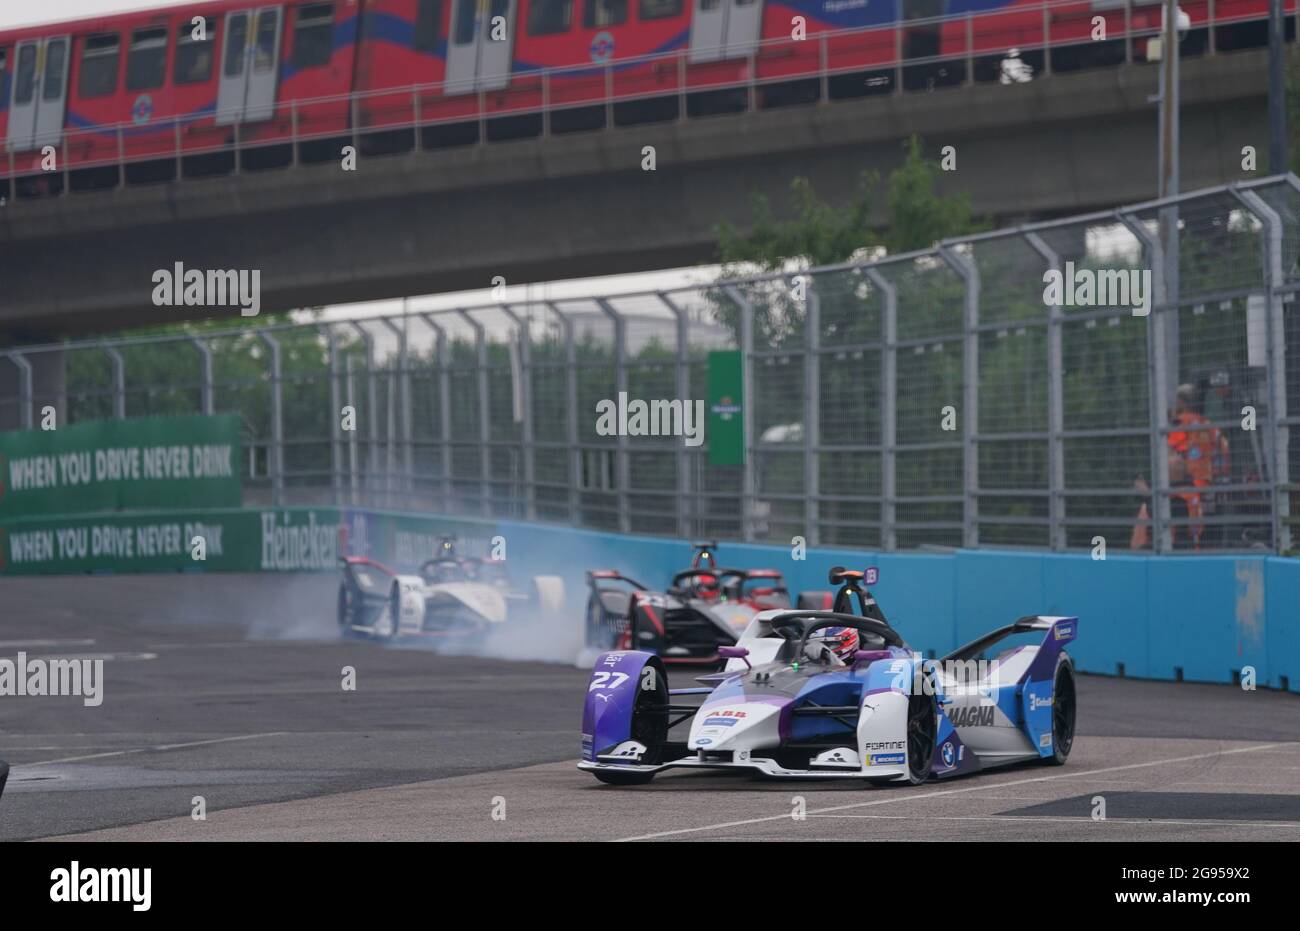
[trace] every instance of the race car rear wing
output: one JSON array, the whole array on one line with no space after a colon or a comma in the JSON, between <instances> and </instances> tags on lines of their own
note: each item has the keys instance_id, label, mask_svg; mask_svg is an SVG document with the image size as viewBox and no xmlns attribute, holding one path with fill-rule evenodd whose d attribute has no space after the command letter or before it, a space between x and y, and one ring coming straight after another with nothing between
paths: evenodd
<instances>
[{"instance_id":1,"label":"race car rear wing","mask_svg":"<svg viewBox=\"0 0 1300 931\"><path fill-rule=\"evenodd\" d=\"M594 570L586 572L586 579L589 586L593 588L600 588L602 583L623 583L628 584L641 591L647 590L646 586L636 580L622 574L616 570Z\"/></svg>"},{"instance_id":2,"label":"race car rear wing","mask_svg":"<svg viewBox=\"0 0 1300 931\"><path fill-rule=\"evenodd\" d=\"M1020 618L1012 624L997 629L961 647L942 658L944 662L973 659L981 654L991 646L1006 637L1021 633L1040 631L1053 636L1055 642L1067 642L1075 638L1077 629L1077 618L1039 615L1032 615Z\"/></svg>"}]
</instances>

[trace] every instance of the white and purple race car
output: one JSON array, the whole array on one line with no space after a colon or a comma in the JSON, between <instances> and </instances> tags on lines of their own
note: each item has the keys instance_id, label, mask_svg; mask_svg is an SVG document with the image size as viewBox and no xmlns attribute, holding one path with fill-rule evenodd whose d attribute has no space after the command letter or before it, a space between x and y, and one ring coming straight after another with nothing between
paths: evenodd
<instances>
[{"instance_id":1,"label":"white and purple race car","mask_svg":"<svg viewBox=\"0 0 1300 931\"><path fill-rule=\"evenodd\" d=\"M882 784L913 784L1022 761L1064 764L1075 735L1076 691L1073 663L1063 648L1077 636L1078 618L1033 615L997 629L938 660L924 660L888 623L867 586L878 578L877 570L851 571L837 567L830 572L830 584L840 586L831 610L774 610L757 613L735 646L719 650L728 660L725 671L695 678L704 686L670 690L662 658L648 652L631 650L603 653L595 663L585 699L580 769L611 785L641 785L666 768L744 769L768 776L854 778Z\"/></svg>"}]
</instances>

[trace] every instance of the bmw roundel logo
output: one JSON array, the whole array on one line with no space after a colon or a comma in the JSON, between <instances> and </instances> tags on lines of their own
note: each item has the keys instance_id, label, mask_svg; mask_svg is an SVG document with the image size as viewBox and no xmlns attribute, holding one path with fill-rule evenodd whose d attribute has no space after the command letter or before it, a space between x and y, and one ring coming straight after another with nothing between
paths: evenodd
<instances>
[{"instance_id":1,"label":"bmw roundel logo","mask_svg":"<svg viewBox=\"0 0 1300 931\"><path fill-rule=\"evenodd\" d=\"M942 758L946 766L953 767L955 760L955 752L952 742L945 742L941 749Z\"/></svg>"},{"instance_id":2,"label":"bmw roundel logo","mask_svg":"<svg viewBox=\"0 0 1300 931\"><path fill-rule=\"evenodd\" d=\"M152 116L153 112L153 102L151 96L147 94L142 94L136 100L131 111L133 122L138 125L148 123Z\"/></svg>"},{"instance_id":3,"label":"bmw roundel logo","mask_svg":"<svg viewBox=\"0 0 1300 931\"><path fill-rule=\"evenodd\" d=\"M589 50L592 61L602 63L608 60L613 56L615 41L611 33L604 30L593 37Z\"/></svg>"}]
</instances>

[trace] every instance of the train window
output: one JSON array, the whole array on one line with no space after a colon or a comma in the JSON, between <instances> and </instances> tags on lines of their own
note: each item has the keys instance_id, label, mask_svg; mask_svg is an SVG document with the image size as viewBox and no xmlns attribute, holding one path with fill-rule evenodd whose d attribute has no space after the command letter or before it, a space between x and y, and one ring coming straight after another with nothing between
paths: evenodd
<instances>
[{"instance_id":1,"label":"train window","mask_svg":"<svg viewBox=\"0 0 1300 931\"><path fill-rule=\"evenodd\" d=\"M229 31L226 41L226 49L224 71L225 76L234 77L243 73L243 66L247 41L247 30L248 26L246 13L237 13L229 21Z\"/></svg>"},{"instance_id":2,"label":"train window","mask_svg":"<svg viewBox=\"0 0 1300 931\"><path fill-rule=\"evenodd\" d=\"M584 12L584 28L596 28L620 25L627 20L627 0L586 0Z\"/></svg>"},{"instance_id":3,"label":"train window","mask_svg":"<svg viewBox=\"0 0 1300 931\"><path fill-rule=\"evenodd\" d=\"M293 63L296 68L314 67L328 64L333 52L333 3L319 3L302 7L298 12L294 40Z\"/></svg>"},{"instance_id":4,"label":"train window","mask_svg":"<svg viewBox=\"0 0 1300 931\"><path fill-rule=\"evenodd\" d=\"M67 40L59 39L48 43L46 51L46 61L43 92L43 99L49 101L60 100L64 95L65 80L67 60Z\"/></svg>"},{"instance_id":5,"label":"train window","mask_svg":"<svg viewBox=\"0 0 1300 931\"><path fill-rule=\"evenodd\" d=\"M639 15L641 20L657 19L680 15L682 11L682 0L640 0Z\"/></svg>"},{"instance_id":6,"label":"train window","mask_svg":"<svg viewBox=\"0 0 1300 931\"><path fill-rule=\"evenodd\" d=\"M456 45L465 45L473 41L475 30L476 0L457 0L457 5L455 9L455 15L456 19L453 39Z\"/></svg>"},{"instance_id":7,"label":"train window","mask_svg":"<svg viewBox=\"0 0 1300 931\"><path fill-rule=\"evenodd\" d=\"M436 50L440 32L442 12L442 0L419 0L417 9L416 18L414 43L417 50L431 52Z\"/></svg>"},{"instance_id":8,"label":"train window","mask_svg":"<svg viewBox=\"0 0 1300 931\"><path fill-rule=\"evenodd\" d=\"M146 90L160 87L164 84L167 52L166 28L150 28L134 31L127 64L126 89L130 91Z\"/></svg>"},{"instance_id":9,"label":"train window","mask_svg":"<svg viewBox=\"0 0 1300 931\"><path fill-rule=\"evenodd\" d=\"M532 0L528 20L528 34L532 36L562 33L570 28L572 16L572 0Z\"/></svg>"},{"instance_id":10,"label":"train window","mask_svg":"<svg viewBox=\"0 0 1300 931\"><path fill-rule=\"evenodd\" d=\"M716 9L720 6L721 0L700 0L700 6L701 10L708 11Z\"/></svg>"},{"instance_id":11,"label":"train window","mask_svg":"<svg viewBox=\"0 0 1300 931\"><path fill-rule=\"evenodd\" d=\"M253 71L257 73L263 73L271 70L274 66L276 58L276 41L279 23L279 10L268 10L260 11L257 18Z\"/></svg>"},{"instance_id":12,"label":"train window","mask_svg":"<svg viewBox=\"0 0 1300 931\"><path fill-rule=\"evenodd\" d=\"M214 19L205 19L202 32L203 39L194 39L195 27L188 21L178 26L176 53L174 71L174 83L179 85L205 82L211 78L214 60L216 39L216 28Z\"/></svg>"},{"instance_id":13,"label":"train window","mask_svg":"<svg viewBox=\"0 0 1300 931\"><path fill-rule=\"evenodd\" d=\"M103 96L113 93L117 85L120 40L117 34L90 36L85 43L81 65L78 92L81 98Z\"/></svg>"},{"instance_id":14,"label":"train window","mask_svg":"<svg viewBox=\"0 0 1300 931\"><path fill-rule=\"evenodd\" d=\"M28 44L20 47L17 60L14 100L14 105L25 105L31 103L34 93L36 58L36 44Z\"/></svg>"}]
</instances>

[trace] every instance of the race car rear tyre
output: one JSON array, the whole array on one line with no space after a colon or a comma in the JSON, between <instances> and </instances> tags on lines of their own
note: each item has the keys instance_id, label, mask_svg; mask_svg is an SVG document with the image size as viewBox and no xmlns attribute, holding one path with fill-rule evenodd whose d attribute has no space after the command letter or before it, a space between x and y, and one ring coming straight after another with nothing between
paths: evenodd
<instances>
[{"instance_id":1,"label":"race car rear tyre","mask_svg":"<svg viewBox=\"0 0 1300 931\"><path fill-rule=\"evenodd\" d=\"M337 622L343 636L348 636L352 633L350 597L346 584L340 582L337 598Z\"/></svg>"},{"instance_id":2,"label":"race car rear tyre","mask_svg":"<svg viewBox=\"0 0 1300 931\"><path fill-rule=\"evenodd\" d=\"M904 779L899 780L893 784L921 785L930 777L937 741L937 710L934 694L920 694L909 697L907 716L907 750L908 772Z\"/></svg>"},{"instance_id":3,"label":"race car rear tyre","mask_svg":"<svg viewBox=\"0 0 1300 931\"><path fill-rule=\"evenodd\" d=\"M1070 753L1075 732L1075 725L1077 709L1077 696L1072 660L1063 652L1058 660L1053 689L1052 722L1052 735L1053 755L1042 758L1046 765L1064 765Z\"/></svg>"},{"instance_id":4,"label":"race car rear tyre","mask_svg":"<svg viewBox=\"0 0 1300 931\"><path fill-rule=\"evenodd\" d=\"M815 590L800 592L797 597L796 608L800 610L831 610L834 598L833 593Z\"/></svg>"}]
</instances>

